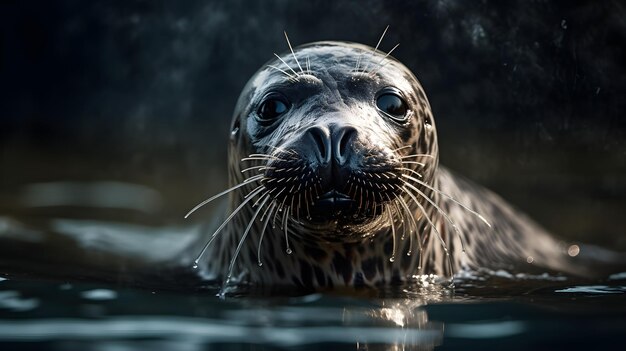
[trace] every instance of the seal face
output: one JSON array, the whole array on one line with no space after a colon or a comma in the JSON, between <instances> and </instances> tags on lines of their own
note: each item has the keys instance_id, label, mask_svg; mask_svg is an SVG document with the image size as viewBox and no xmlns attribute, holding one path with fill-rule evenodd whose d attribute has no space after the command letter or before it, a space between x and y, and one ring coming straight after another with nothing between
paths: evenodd
<instances>
[{"instance_id":1,"label":"seal face","mask_svg":"<svg viewBox=\"0 0 626 351\"><path fill-rule=\"evenodd\" d=\"M269 62L252 77L242 92L234 113L229 153L230 191L229 215L209 239L201 255L207 250L204 266L218 279L229 281L236 276L248 283L308 287L347 285L376 285L405 280L422 273L452 274L463 266L474 267L496 261L494 267L508 267L532 260L561 268L561 259L550 259L556 251L528 249L519 244L525 233L533 232L533 248L554 243L535 225L520 218L496 195L456 178L439 165L436 129L430 107L423 89L413 74L401 63L389 55L364 45L341 42L319 42L302 46ZM479 212L505 217L493 228Z\"/></svg>"},{"instance_id":2,"label":"seal face","mask_svg":"<svg viewBox=\"0 0 626 351\"><path fill-rule=\"evenodd\" d=\"M402 193L402 168L415 168L407 165L405 161L417 162L428 157L429 163L421 171L425 177L431 177L436 168L437 152L436 135L427 101L421 87L409 70L391 57L385 57L371 48L354 44L325 42L299 47L293 56L279 57L256 74L244 90L236 111L235 123L241 132L234 140L230 151L232 159L239 160L251 155L266 159L260 169L264 174L261 184L280 210L284 209L301 222L325 228L317 234L331 239L335 236L355 235L360 238L364 227L380 218L386 206ZM241 163L236 162L231 165L235 184L240 182ZM303 63L294 62L298 56ZM358 66L355 58L361 58Z\"/></svg>"}]
</instances>

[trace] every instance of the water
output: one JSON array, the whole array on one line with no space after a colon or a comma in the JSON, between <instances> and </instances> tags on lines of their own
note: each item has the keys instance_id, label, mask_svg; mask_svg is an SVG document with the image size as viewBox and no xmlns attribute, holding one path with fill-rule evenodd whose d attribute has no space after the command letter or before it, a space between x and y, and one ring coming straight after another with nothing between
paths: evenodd
<instances>
[{"instance_id":1,"label":"water","mask_svg":"<svg viewBox=\"0 0 626 351\"><path fill-rule=\"evenodd\" d=\"M221 349L244 350L371 350L490 349L594 349L622 344L626 328L626 274L619 274L603 281L581 281L561 276L512 274L502 271L460 276L454 288L444 287L427 278L410 285L391 287L381 290L347 290L301 295L290 292L269 292L241 289L223 299L218 296L219 287L206 285L192 276L153 278L147 283L127 277L126 282L97 282L92 279L58 279L40 277L22 273L8 275L6 266L0 275L0 350L144 350L148 349L195 350Z\"/></svg>"}]
</instances>

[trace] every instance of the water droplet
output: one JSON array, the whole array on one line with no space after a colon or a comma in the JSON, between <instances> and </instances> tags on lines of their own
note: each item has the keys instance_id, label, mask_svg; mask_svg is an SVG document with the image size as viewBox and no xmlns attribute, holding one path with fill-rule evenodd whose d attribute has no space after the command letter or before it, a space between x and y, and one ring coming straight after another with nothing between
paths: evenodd
<instances>
[{"instance_id":1,"label":"water droplet","mask_svg":"<svg viewBox=\"0 0 626 351\"><path fill-rule=\"evenodd\" d=\"M197 263L196 265L195 263L192 267L193 269L197 269L198 267Z\"/></svg>"},{"instance_id":2,"label":"water droplet","mask_svg":"<svg viewBox=\"0 0 626 351\"><path fill-rule=\"evenodd\" d=\"M395 261L395 257L393 256L389 258L390 263L391 262L394 262Z\"/></svg>"},{"instance_id":3,"label":"water droplet","mask_svg":"<svg viewBox=\"0 0 626 351\"><path fill-rule=\"evenodd\" d=\"M258 266L261 267L263 266L263 263L262 262L258 262Z\"/></svg>"},{"instance_id":4,"label":"water droplet","mask_svg":"<svg viewBox=\"0 0 626 351\"><path fill-rule=\"evenodd\" d=\"M570 246L569 246L567 251L569 256L572 257L576 257L580 252L580 247L577 245L572 245Z\"/></svg>"},{"instance_id":5,"label":"water droplet","mask_svg":"<svg viewBox=\"0 0 626 351\"><path fill-rule=\"evenodd\" d=\"M408 251L407 254L407 256L411 256L412 255L412 251Z\"/></svg>"},{"instance_id":6,"label":"water droplet","mask_svg":"<svg viewBox=\"0 0 626 351\"><path fill-rule=\"evenodd\" d=\"M288 255L292 254L292 252L291 248L287 248L286 251L286 252Z\"/></svg>"}]
</instances>

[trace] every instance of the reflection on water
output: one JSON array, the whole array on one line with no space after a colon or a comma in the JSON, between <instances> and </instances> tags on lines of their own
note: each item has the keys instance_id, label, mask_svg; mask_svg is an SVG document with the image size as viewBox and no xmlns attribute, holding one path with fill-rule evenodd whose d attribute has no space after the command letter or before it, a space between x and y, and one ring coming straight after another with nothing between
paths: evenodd
<instances>
[{"instance_id":1,"label":"reflection on water","mask_svg":"<svg viewBox=\"0 0 626 351\"><path fill-rule=\"evenodd\" d=\"M154 349L203 350L211 347L235 349L376 350L487 349L539 349L548 344L557 348L584 349L606 345L622 340L626 325L623 286L617 286L614 294L597 295L598 286L566 285L558 289L537 284L525 285L527 298L502 294L496 299L477 294L469 295L463 286L456 292L442 288L419 289L415 285L381 293L401 296L396 298L359 298L352 295L315 294L297 297L264 297L244 296L222 300L215 296L217 290L176 292L172 291L114 287L110 285L76 282L72 284L10 278L0 281L0 349L12 350L35 344L53 350L137 350ZM577 300L562 297L573 296L579 297L597 296L593 299ZM499 285L497 278L489 284Z\"/></svg>"},{"instance_id":2,"label":"reflection on water","mask_svg":"<svg viewBox=\"0 0 626 351\"><path fill-rule=\"evenodd\" d=\"M215 344L243 345L250 344L272 347L295 347L328 344L344 349L370 349L375 346L379 349L402 350L429 350L443 341L444 323L429 321L423 306L425 299L384 299L371 301L319 294L288 298L248 298L221 300L209 292L198 294L176 294L126 289L115 291L78 283L71 286L8 279L1 288L21 290L26 294L39 297L23 298L14 290L0 290L0 344L15 345L25 342L43 342L56 347L69 341L77 343L95 342L102 345L118 343L132 345L141 340L149 340L163 342L160 346L178 342L176 349L200 349L202 345Z\"/></svg>"},{"instance_id":3,"label":"reflection on water","mask_svg":"<svg viewBox=\"0 0 626 351\"><path fill-rule=\"evenodd\" d=\"M157 212L161 207L163 201L159 192L142 185L108 181L99 182L57 182L29 184L25 186L19 199L22 206L31 207L72 206L88 207L128 209L152 213Z\"/></svg>"}]
</instances>

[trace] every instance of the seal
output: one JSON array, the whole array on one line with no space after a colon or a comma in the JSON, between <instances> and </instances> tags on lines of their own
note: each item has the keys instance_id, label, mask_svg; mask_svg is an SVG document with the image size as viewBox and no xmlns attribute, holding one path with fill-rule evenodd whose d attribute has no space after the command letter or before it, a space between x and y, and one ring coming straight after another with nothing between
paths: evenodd
<instances>
[{"instance_id":1,"label":"seal","mask_svg":"<svg viewBox=\"0 0 626 351\"><path fill-rule=\"evenodd\" d=\"M243 90L235 108L229 147L229 176L231 188L199 204L188 215L217 197L229 195L227 217L210 235L195 264L226 284L232 281L261 285L311 288L345 286L375 286L407 281L420 274L436 274L447 278L467 268L534 272L549 270L577 274L588 274L588 267L578 265L545 230L493 193L458 176L440 165L435 121L424 89L409 69L390 55L397 46L386 53L365 45L343 42L316 42L292 49L287 37L290 51L273 59L254 74Z\"/></svg>"}]
</instances>

